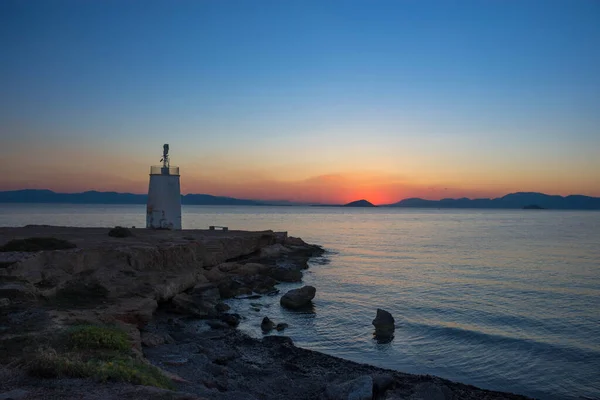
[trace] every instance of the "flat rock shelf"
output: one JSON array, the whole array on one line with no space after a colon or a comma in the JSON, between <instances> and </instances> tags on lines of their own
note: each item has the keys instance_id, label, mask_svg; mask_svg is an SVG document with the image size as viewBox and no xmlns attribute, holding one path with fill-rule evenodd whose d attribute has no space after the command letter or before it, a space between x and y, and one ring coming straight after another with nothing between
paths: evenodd
<instances>
[{"instance_id":1,"label":"flat rock shelf","mask_svg":"<svg viewBox=\"0 0 600 400\"><path fill-rule=\"evenodd\" d=\"M84 228L41 226L28 226L19 228L0 228L0 398L39 399L318 399L525 399L519 395L484 390L431 376L416 376L360 364L296 347L292 339L284 336L267 336L261 340L251 338L235 328L244 316L230 312L223 299L239 297L282 296L276 286L281 282L300 282L310 259L323 254L322 248L288 236L286 232L218 230L184 230L180 231L133 229L122 237L109 236L110 228Z\"/></svg>"}]
</instances>

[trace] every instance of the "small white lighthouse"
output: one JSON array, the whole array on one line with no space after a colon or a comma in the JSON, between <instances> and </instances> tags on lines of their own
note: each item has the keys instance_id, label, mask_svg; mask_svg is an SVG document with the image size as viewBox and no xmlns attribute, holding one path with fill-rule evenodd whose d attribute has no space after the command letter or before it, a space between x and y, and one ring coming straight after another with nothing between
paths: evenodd
<instances>
[{"instance_id":1,"label":"small white lighthouse","mask_svg":"<svg viewBox=\"0 0 600 400\"><path fill-rule=\"evenodd\" d=\"M169 145L164 143L163 150L162 165L158 166L151 166L147 207L147 228L156 229L182 230L181 217L181 206L180 183L179 167L170 166L169 157Z\"/></svg>"}]
</instances>

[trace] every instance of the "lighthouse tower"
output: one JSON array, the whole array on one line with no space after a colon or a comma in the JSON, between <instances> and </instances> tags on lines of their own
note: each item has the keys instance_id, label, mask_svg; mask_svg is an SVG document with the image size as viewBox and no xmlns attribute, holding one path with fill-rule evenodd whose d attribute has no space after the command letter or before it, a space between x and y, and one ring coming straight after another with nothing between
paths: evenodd
<instances>
[{"instance_id":1,"label":"lighthouse tower","mask_svg":"<svg viewBox=\"0 0 600 400\"><path fill-rule=\"evenodd\" d=\"M147 207L147 228L181 230L181 206L180 183L179 167L170 166L169 157L169 145L164 143L163 150L162 165L158 166L151 166Z\"/></svg>"}]
</instances>

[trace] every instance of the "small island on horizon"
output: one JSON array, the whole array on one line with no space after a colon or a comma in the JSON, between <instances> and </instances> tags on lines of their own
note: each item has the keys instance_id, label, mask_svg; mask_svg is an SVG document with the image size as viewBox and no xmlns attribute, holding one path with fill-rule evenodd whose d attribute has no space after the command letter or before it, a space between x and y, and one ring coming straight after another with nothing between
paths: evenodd
<instances>
[{"instance_id":1,"label":"small island on horizon","mask_svg":"<svg viewBox=\"0 0 600 400\"><path fill-rule=\"evenodd\" d=\"M528 210L544 210L547 208L543 207L542 207L536 204L530 204L532 205L527 205L523 207L523 209Z\"/></svg>"},{"instance_id":2,"label":"small island on horizon","mask_svg":"<svg viewBox=\"0 0 600 400\"><path fill-rule=\"evenodd\" d=\"M361 200L353 201L342 206L344 207L377 207L377 206L366 200L362 199Z\"/></svg>"}]
</instances>

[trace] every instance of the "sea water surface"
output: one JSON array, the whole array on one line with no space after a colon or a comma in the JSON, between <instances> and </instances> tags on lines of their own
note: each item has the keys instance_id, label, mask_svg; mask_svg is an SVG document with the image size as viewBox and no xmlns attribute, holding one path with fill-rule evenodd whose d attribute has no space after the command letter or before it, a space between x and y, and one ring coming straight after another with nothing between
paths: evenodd
<instances>
[{"instance_id":1,"label":"sea water surface","mask_svg":"<svg viewBox=\"0 0 600 400\"><path fill-rule=\"evenodd\" d=\"M318 288L313 311L304 313L289 312L280 308L277 297L230 301L235 310L247 316L240 328L255 336L261 336L260 321L264 316L290 325L285 334L291 336L297 345L352 360L411 373L430 374L490 389L514 392L544 399L600 399L600 212L528 210L457 210L377 208L370 209L287 207L183 206L183 228L206 228L210 225L225 225L231 229L284 231L325 247L328 252L325 257L313 260L303 282ZM0 205L0 227L39 224L82 226L145 226L145 205ZM379 344L373 340L371 322L378 307L390 311L396 319L395 339L389 344ZM254 311L252 303L260 303L260 311ZM284 284L282 290L300 285Z\"/></svg>"}]
</instances>

